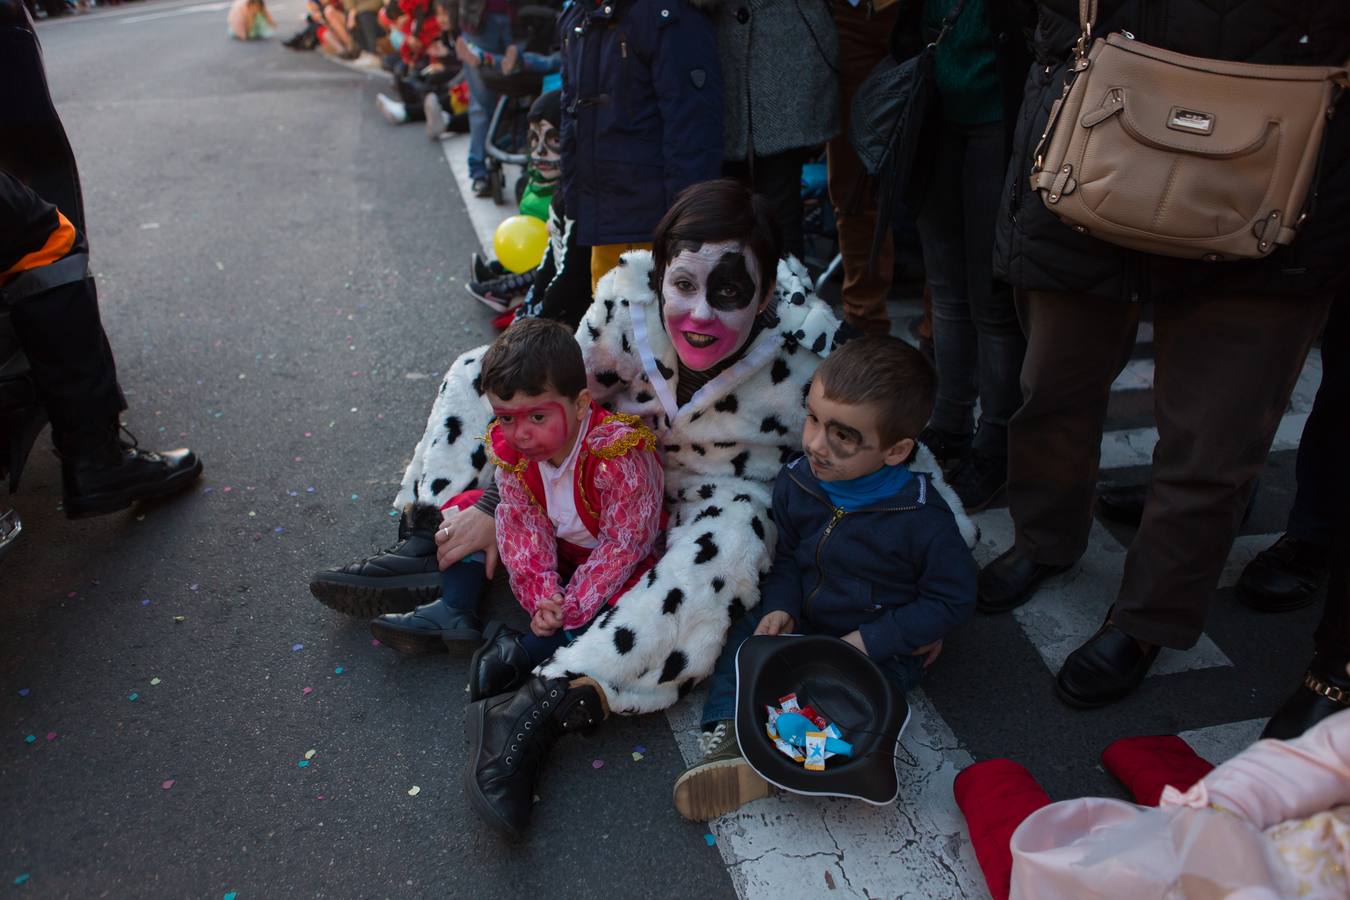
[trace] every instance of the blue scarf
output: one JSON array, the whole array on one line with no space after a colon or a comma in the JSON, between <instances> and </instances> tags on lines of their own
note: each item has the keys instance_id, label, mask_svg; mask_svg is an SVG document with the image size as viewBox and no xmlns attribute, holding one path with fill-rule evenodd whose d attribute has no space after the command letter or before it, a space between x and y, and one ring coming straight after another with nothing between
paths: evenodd
<instances>
[{"instance_id":1,"label":"blue scarf","mask_svg":"<svg viewBox=\"0 0 1350 900\"><path fill-rule=\"evenodd\" d=\"M834 505L850 512L897 495L914 477L906 465L896 465L883 465L876 472L850 480L830 481L820 480L820 485Z\"/></svg>"}]
</instances>

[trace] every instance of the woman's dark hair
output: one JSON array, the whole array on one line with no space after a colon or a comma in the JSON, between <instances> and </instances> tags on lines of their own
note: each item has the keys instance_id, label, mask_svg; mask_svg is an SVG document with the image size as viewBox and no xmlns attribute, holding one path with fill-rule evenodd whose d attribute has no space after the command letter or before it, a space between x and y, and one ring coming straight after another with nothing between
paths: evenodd
<instances>
[{"instance_id":1,"label":"woman's dark hair","mask_svg":"<svg viewBox=\"0 0 1350 900\"><path fill-rule=\"evenodd\" d=\"M772 217L768 202L740 182L727 177L691 185L682 191L656 227L653 237L653 289L658 292L667 266L682 251L695 249L703 244L736 241L745 245L758 264L762 280L761 289L766 292L775 278L782 247L781 231Z\"/></svg>"},{"instance_id":2,"label":"woman's dark hair","mask_svg":"<svg viewBox=\"0 0 1350 900\"><path fill-rule=\"evenodd\" d=\"M574 399L587 387L586 372L580 348L573 334L559 321L539 318L528 318L515 321L492 343L482 359L480 388L508 401L518 392L530 395L542 394L550 388L569 399Z\"/></svg>"},{"instance_id":3,"label":"woman's dark hair","mask_svg":"<svg viewBox=\"0 0 1350 900\"><path fill-rule=\"evenodd\" d=\"M819 382L826 399L851 406L872 405L878 407L877 430L883 447L888 447L906 438L917 439L932 414L936 391L936 376L933 368L919 351L900 339L889 335L868 335L853 339L832 352L815 371L814 380Z\"/></svg>"}]
</instances>

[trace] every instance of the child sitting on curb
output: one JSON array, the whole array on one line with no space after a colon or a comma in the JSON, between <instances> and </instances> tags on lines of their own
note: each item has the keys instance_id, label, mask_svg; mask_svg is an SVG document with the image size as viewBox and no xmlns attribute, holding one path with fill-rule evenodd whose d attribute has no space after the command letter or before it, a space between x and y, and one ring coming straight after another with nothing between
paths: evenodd
<instances>
[{"instance_id":1,"label":"child sitting on curb","mask_svg":"<svg viewBox=\"0 0 1350 900\"><path fill-rule=\"evenodd\" d=\"M470 665L471 701L517 689L536 666L589 626L597 614L613 603L656 561L653 551L662 528L663 475L653 435L636 417L609 413L591 402L580 346L561 322L527 318L510 326L483 357L481 386L496 416L484 441L495 466L500 500L495 512L500 556L516 599L531 616L529 632L520 633L499 624L490 629Z\"/></svg>"},{"instance_id":2,"label":"child sitting on curb","mask_svg":"<svg viewBox=\"0 0 1350 900\"><path fill-rule=\"evenodd\" d=\"M733 625L711 678L702 718L704 758L681 774L674 785L674 803L684 817L702 822L768 794L771 788L742 757L735 735L736 655L741 643L752 634L815 633L839 637L868 655L902 693L912 690L940 650L943 638L974 611L977 569L952 513L925 474L911 473L906 464L931 413L935 392L935 373L919 352L893 336L856 338L832 353L817 369L807 397L807 416L802 435L803 455L782 468L775 485L772 516L779 531L773 565L761 584L761 603Z\"/></svg>"}]
</instances>

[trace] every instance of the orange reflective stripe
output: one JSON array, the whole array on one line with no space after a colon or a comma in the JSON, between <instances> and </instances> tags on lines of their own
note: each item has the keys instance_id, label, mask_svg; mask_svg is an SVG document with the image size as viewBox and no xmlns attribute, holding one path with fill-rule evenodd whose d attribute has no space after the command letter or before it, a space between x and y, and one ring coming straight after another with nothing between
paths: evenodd
<instances>
[{"instance_id":1,"label":"orange reflective stripe","mask_svg":"<svg viewBox=\"0 0 1350 900\"><path fill-rule=\"evenodd\" d=\"M43 247L22 257L11 267L0 275L0 282L6 281L17 274L54 263L66 256L74 245L76 237L76 230L69 220L58 210L58 225L49 236Z\"/></svg>"}]
</instances>

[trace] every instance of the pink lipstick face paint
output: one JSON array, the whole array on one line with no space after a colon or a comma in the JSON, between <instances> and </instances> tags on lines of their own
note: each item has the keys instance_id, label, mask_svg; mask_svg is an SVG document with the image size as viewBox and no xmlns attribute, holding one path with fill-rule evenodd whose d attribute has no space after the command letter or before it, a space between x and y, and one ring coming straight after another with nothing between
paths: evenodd
<instances>
[{"instance_id":1,"label":"pink lipstick face paint","mask_svg":"<svg viewBox=\"0 0 1350 900\"><path fill-rule=\"evenodd\" d=\"M763 293L761 277L754 257L738 242L705 243L694 249L683 248L671 261L662 278L661 295L663 321L677 353L686 366L697 372L709 369L739 351L748 339L760 310L758 301Z\"/></svg>"},{"instance_id":2,"label":"pink lipstick face paint","mask_svg":"<svg viewBox=\"0 0 1350 900\"><path fill-rule=\"evenodd\" d=\"M554 400L540 404L514 406L507 403L493 403L492 408L502 435L508 443L529 460L538 461L551 458L562 450L566 442L570 428L567 414L562 404Z\"/></svg>"}]
</instances>

